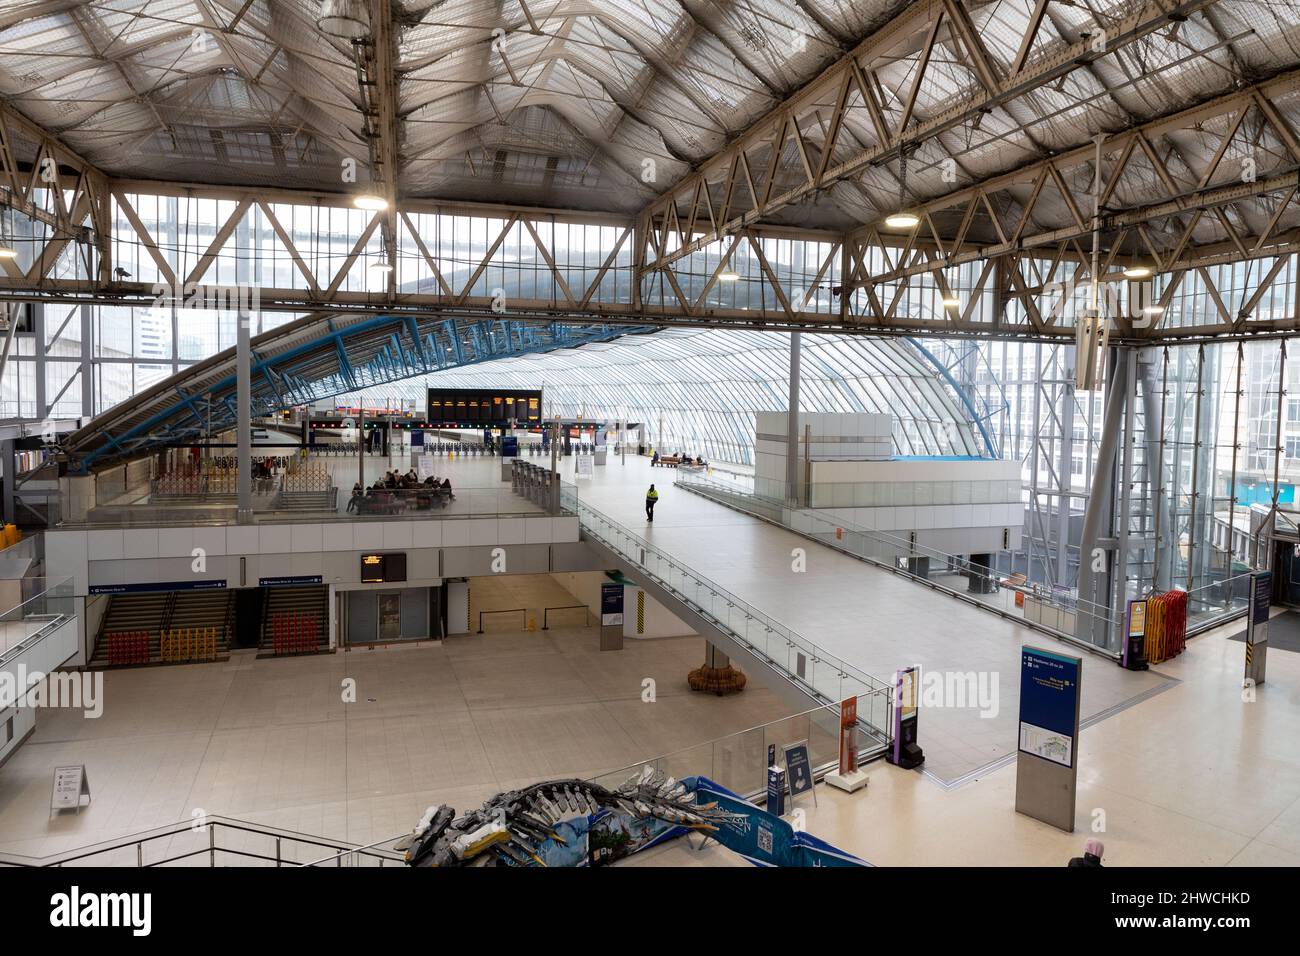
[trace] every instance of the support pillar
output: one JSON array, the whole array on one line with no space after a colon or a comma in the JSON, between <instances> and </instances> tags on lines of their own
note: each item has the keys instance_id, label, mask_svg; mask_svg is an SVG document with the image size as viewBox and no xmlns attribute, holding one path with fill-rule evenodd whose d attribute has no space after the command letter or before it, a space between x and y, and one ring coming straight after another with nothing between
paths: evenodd
<instances>
[{"instance_id":1,"label":"support pillar","mask_svg":"<svg viewBox=\"0 0 1300 956\"><path fill-rule=\"evenodd\" d=\"M796 331L790 334L789 383L786 445L786 497L789 504L793 507L798 505L799 439L799 420L801 361L801 333Z\"/></svg>"},{"instance_id":2,"label":"support pillar","mask_svg":"<svg viewBox=\"0 0 1300 956\"><path fill-rule=\"evenodd\" d=\"M1144 418L1143 430L1145 466L1153 525L1152 544L1152 587L1158 591L1168 591L1171 586L1170 568L1174 542L1163 473L1163 415L1161 389L1156 381L1155 364L1158 357L1153 349L1140 354L1138 360L1138 381L1142 394ZM1234 450L1234 469L1236 459Z\"/></svg>"},{"instance_id":3,"label":"support pillar","mask_svg":"<svg viewBox=\"0 0 1300 956\"><path fill-rule=\"evenodd\" d=\"M14 496L16 473L16 456L15 452L16 444L12 438L0 442L0 466L3 470L3 481L2 502L3 520L5 524L15 523L15 509Z\"/></svg>"},{"instance_id":4,"label":"support pillar","mask_svg":"<svg viewBox=\"0 0 1300 956\"><path fill-rule=\"evenodd\" d=\"M747 683L746 675L732 667L728 657L712 644L706 642L706 659L702 666L689 672L688 683L692 690L711 693L721 696L742 691Z\"/></svg>"},{"instance_id":5,"label":"support pillar","mask_svg":"<svg viewBox=\"0 0 1300 956\"><path fill-rule=\"evenodd\" d=\"M365 461L364 414L364 396L359 396L358 405L357 432L358 438L358 481L364 490L366 484L364 471Z\"/></svg>"},{"instance_id":6,"label":"support pillar","mask_svg":"<svg viewBox=\"0 0 1300 956\"><path fill-rule=\"evenodd\" d=\"M1118 348L1113 351L1097 463L1085 511L1080 543L1080 559L1078 579L1079 604L1076 615L1076 636L1081 640L1099 647L1107 647L1107 620L1098 618L1094 608L1110 609L1109 561L1102 572L1093 572L1094 556L1102 530L1109 523L1115 466L1125 404L1130 356L1127 348Z\"/></svg>"},{"instance_id":7,"label":"support pillar","mask_svg":"<svg viewBox=\"0 0 1300 956\"><path fill-rule=\"evenodd\" d=\"M251 430L251 345L250 314L245 308L239 308L237 324L237 403L235 424L237 436L237 522L241 524L251 523L253 515L252 501Z\"/></svg>"}]
</instances>

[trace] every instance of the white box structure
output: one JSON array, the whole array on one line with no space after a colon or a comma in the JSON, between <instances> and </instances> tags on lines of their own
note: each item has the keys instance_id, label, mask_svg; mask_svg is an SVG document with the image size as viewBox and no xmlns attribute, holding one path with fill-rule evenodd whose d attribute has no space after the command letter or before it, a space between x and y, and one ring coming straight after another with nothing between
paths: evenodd
<instances>
[{"instance_id":1,"label":"white box structure","mask_svg":"<svg viewBox=\"0 0 1300 956\"><path fill-rule=\"evenodd\" d=\"M801 413L799 417L799 438L800 481L803 481L803 462L806 456L815 461L889 460L893 452L892 432L893 418L888 414L864 413ZM784 500L786 492L787 412L756 412L755 494ZM806 428L809 441L805 442Z\"/></svg>"},{"instance_id":2,"label":"white box structure","mask_svg":"<svg viewBox=\"0 0 1300 956\"><path fill-rule=\"evenodd\" d=\"M825 532L827 522L875 534L871 551L879 556L907 556L913 547L956 555L980 554L1020 548L1024 514L1020 461L957 456L891 457L891 415L866 414L801 413L798 468L799 502L787 515L794 529L812 533ZM756 420L755 495L781 500L786 499L786 412L757 412Z\"/></svg>"}]
</instances>

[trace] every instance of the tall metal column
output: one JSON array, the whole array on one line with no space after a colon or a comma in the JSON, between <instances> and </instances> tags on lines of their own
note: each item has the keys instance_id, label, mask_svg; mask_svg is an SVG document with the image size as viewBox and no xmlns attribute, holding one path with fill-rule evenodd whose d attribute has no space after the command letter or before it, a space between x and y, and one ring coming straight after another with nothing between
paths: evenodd
<instances>
[{"instance_id":1,"label":"tall metal column","mask_svg":"<svg viewBox=\"0 0 1300 956\"><path fill-rule=\"evenodd\" d=\"M1058 409L1060 433L1059 438L1060 442L1058 460L1058 482L1060 494L1057 500L1056 526L1057 530L1056 581L1065 583L1068 579L1068 568L1071 510L1071 499L1066 492L1072 491L1072 468L1074 444L1074 414L1075 398L1072 377L1073 369L1065 368L1063 372ZM1050 548L1045 548L1050 555Z\"/></svg>"},{"instance_id":2,"label":"tall metal column","mask_svg":"<svg viewBox=\"0 0 1300 956\"><path fill-rule=\"evenodd\" d=\"M1121 348L1114 351L1112 368L1106 379L1108 386L1097 464L1085 511L1080 543L1080 556L1078 580L1079 605L1076 616L1076 637L1094 645L1100 632L1104 636L1104 622L1097 622L1095 605L1101 604L1107 610L1109 589L1097 593L1097 574L1093 569L1093 554L1098 545L1105 518L1110 514L1117 449L1122 424L1128 378L1129 349Z\"/></svg>"},{"instance_id":3,"label":"tall metal column","mask_svg":"<svg viewBox=\"0 0 1300 956\"><path fill-rule=\"evenodd\" d=\"M1161 537L1169 537L1172 532L1172 520L1169 514L1164 477L1164 451L1163 434L1164 426L1163 389L1156 384L1154 367L1157 357L1151 349L1138 357L1138 381L1142 392L1144 421L1143 429L1145 445L1144 453L1151 518L1153 523L1151 584L1154 589L1164 592L1171 587L1170 573L1172 544L1167 546ZM1167 350L1164 350L1164 374L1167 379Z\"/></svg>"},{"instance_id":4,"label":"tall metal column","mask_svg":"<svg viewBox=\"0 0 1300 956\"><path fill-rule=\"evenodd\" d=\"M1198 511L1198 502L1203 485L1200 480L1200 464L1202 444L1202 409L1204 393L1204 374L1205 358L1204 345L1199 345L1197 353L1197 372L1194 413L1189 516L1188 527L1186 588L1189 592L1195 589L1195 571L1197 560L1197 549L1199 545L1197 533Z\"/></svg>"},{"instance_id":5,"label":"tall metal column","mask_svg":"<svg viewBox=\"0 0 1300 956\"><path fill-rule=\"evenodd\" d=\"M799 436L799 418L801 363L801 332L790 333L789 380L786 449L786 498L792 505L798 502Z\"/></svg>"},{"instance_id":6,"label":"tall metal column","mask_svg":"<svg viewBox=\"0 0 1300 956\"><path fill-rule=\"evenodd\" d=\"M237 328L237 407L236 411L237 453L237 523L250 523L252 519L251 431L251 348L250 315L247 309L241 307L238 313Z\"/></svg>"},{"instance_id":7,"label":"tall metal column","mask_svg":"<svg viewBox=\"0 0 1300 956\"><path fill-rule=\"evenodd\" d=\"M94 374L92 337L93 325L90 304L80 304L81 352L81 416L88 418L93 417L95 413L94 388Z\"/></svg>"},{"instance_id":8,"label":"tall metal column","mask_svg":"<svg viewBox=\"0 0 1300 956\"><path fill-rule=\"evenodd\" d=\"M363 489L367 486L364 472L365 460L364 419L364 394L360 394L358 398L358 416L357 420L358 450L358 481Z\"/></svg>"},{"instance_id":9,"label":"tall metal column","mask_svg":"<svg viewBox=\"0 0 1300 956\"><path fill-rule=\"evenodd\" d=\"M5 523L14 523L16 518L14 495L17 469L16 462L16 442L12 439L0 440L0 467L3 471L3 487L0 496L0 509Z\"/></svg>"}]
</instances>

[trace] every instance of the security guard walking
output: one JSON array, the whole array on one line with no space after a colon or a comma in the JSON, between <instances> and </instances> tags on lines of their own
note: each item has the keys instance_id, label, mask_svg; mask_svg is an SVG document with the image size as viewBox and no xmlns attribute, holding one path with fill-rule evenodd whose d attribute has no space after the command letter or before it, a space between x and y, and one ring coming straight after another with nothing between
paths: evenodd
<instances>
[{"instance_id":1,"label":"security guard walking","mask_svg":"<svg viewBox=\"0 0 1300 956\"><path fill-rule=\"evenodd\" d=\"M646 495L645 508L648 521L652 522L654 508L659 496L659 495L652 483Z\"/></svg>"}]
</instances>

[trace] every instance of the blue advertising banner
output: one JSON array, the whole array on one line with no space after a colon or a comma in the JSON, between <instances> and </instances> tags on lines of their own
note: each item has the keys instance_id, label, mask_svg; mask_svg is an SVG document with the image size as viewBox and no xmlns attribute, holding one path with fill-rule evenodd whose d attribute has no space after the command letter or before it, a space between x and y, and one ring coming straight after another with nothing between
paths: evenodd
<instances>
[{"instance_id":1,"label":"blue advertising banner","mask_svg":"<svg viewBox=\"0 0 1300 956\"><path fill-rule=\"evenodd\" d=\"M502 436L501 443L501 457L505 458L518 457L518 440L517 436L510 435Z\"/></svg>"},{"instance_id":2,"label":"blue advertising banner","mask_svg":"<svg viewBox=\"0 0 1300 956\"><path fill-rule=\"evenodd\" d=\"M733 815L732 819L709 836L758 866L811 867L864 867L870 864L794 827L788 822L762 809L706 778L700 776L683 780L687 787L696 790L701 803L716 801L720 808Z\"/></svg>"},{"instance_id":3,"label":"blue advertising banner","mask_svg":"<svg viewBox=\"0 0 1300 956\"><path fill-rule=\"evenodd\" d=\"M1020 751L1068 767L1073 767L1077 729L1079 674L1079 660L1030 647L1023 647L1020 689Z\"/></svg>"},{"instance_id":4,"label":"blue advertising banner","mask_svg":"<svg viewBox=\"0 0 1300 956\"><path fill-rule=\"evenodd\" d=\"M410 443L412 447L423 447L425 444L425 433L421 430L412 430L410 434Z\"/></svg>"},{"instance_id":5,"label":"blue advertising banner","mask_svg":"<svg viewBox=\"0 0 1300 956\"><path fill-rule=\"evenodd\" d=\"M212 580L123 584L89 585L88 594L109 594L142 593L187 590L225 589L228 583L222 578L221 580Z\"/></svg>"},{"instance_id":6,"label":"blue advertising banner","mask_svg":"<svg viewBox=\"0 0 1300 956\"><path fill-rule=\"evenodd\" d=\"M601 590L601 625L622 625L624 612L624 586L616 583L602 583Z\"/></svg>"}]
</instances>

